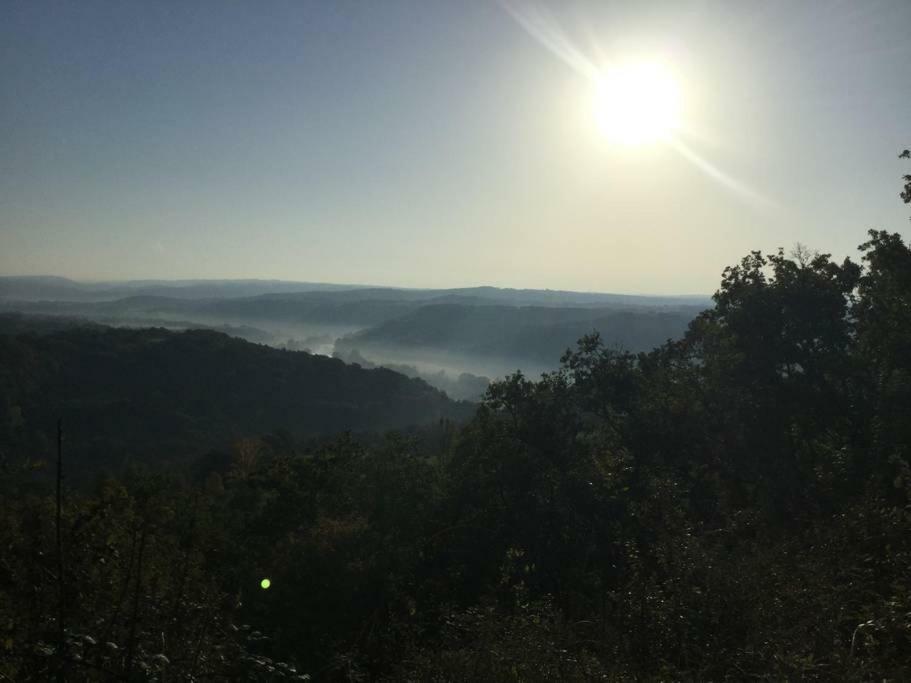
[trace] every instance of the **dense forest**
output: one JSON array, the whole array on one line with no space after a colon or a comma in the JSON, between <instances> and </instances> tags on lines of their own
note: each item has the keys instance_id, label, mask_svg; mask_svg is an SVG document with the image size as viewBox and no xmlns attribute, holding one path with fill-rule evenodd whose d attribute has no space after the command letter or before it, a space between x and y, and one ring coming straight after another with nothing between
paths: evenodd
<instances>
[{"instance_id":1,"label":"dense forest","mask_svg":"<svg viewBox=\"0 0 911 683\"><path fill-rule=\"evenodd\" d=\"M414 681L659 680L906 680L911 672L911 250L899 234L872 230L857 262L797 249L794 254L753 252L725 271L713 305L692 321L683 337L637 355L614 348L587 334L562 357L560 369L533 381L518 373L492 384L473 415L422 383L386 370L369 370L302 353L268 349L211 332L123 331L91 326L23 333L21 318L0 341L3 422L0 489L0 680L410 680ZM375 433L402 421L425 426L405 432L311 438L351 423ZM144 455L103 471L108 448ZM188 435L222 431L225 439L192 441Z\"/></svg>"},{"instance_id":2,"label":"dense forest","mask_svg":"<svg viewBox=\"0 0 911 683\"><path fill-rule=\"evenodd\" d=\"M285 430L298 439L314 438L347 430L362 433L398 429L450 419L463 419L471 413L471 405L456 403L423 382L383 368L366 369L321 356L279 350L208 331L192 330L179 333L161 329L115 329L63 319L0 315L0 442L11 452L39 454L51 451L57 417L67 419L68 451L74 465L69 478L87 479L102 470L119 471L126 462L182 462L211 448L227 448L234 440L253 434Z\"/></svg>"}]
</instances>

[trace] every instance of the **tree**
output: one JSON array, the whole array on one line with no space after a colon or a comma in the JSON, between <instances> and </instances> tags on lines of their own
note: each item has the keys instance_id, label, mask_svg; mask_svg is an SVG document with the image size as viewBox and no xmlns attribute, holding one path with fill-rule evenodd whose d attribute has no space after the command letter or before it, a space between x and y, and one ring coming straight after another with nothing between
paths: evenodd
<instances>
[{"instance_id":1,"label":"tree","mask_svg":"<svg viewBox=\"0 0 911 683\"><path fill-rule=\"evenodd\" d=\"M906 204L911 203L911 174L907 174L902 177L905 182L904 188L900 195L903 200ZM905 149L899 156L898 158L911 159L911 150Z\"/></svg>"}]
</instances>

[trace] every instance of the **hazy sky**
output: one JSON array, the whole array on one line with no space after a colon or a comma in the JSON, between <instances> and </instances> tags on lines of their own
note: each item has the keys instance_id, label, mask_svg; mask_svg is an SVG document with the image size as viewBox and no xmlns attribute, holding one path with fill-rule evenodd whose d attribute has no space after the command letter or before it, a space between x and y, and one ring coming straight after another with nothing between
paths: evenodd
<instances>
[{"instance_id":1,"label":"hazy sky","mask_svg":"<svg viewBox=\"0 0 911 683\"><path fill-rule=\"evenodd\" d=\"M911 143L911 2L556 2L548 4L417 0L413 2L201 2L17 2L0 3L0 274L54 274L80 278L253 277L420 286L498 285L641 293L711 293L723 268L752 249L790 248L796 241L841 256L852 253L871 226L909 234L908 209L898 198L901 174L911 170L896 154ZM636 148L614 145L599 134L592 112L593 83L546 45L548 37L594 62L643 59L671 64L679 79L683 110L682 147L661 144Z\"/></svg>"}]
</instances>

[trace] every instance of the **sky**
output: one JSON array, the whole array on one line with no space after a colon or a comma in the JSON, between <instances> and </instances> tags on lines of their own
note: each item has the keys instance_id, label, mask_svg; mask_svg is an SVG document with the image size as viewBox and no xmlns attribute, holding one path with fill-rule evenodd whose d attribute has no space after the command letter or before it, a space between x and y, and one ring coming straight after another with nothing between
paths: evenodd
<instances>
[{"instance_id":1,"label":"sky","mask_svg":"<svg viewBox=\"0 0 911 683\"><path fill-rule=\"evenodd\" d=\"M263 278L418 287L501 286L651 294L711 293L723 269L754 249L792 248L798 242L840 258L855 254L870 227L909 234L909 210L897 196L910 164L896 158L911 142L911 3L906 0L725 2L555 2L331 1L55 2L7 0L0 5L0 275L48 274L86 280L148 278ZM601 134L595 114L595 81L578 63L601 66L638 61L666 65L679 87L680 123L672 138L641 146L620 145Z\"/></svg>"}]
</instances>

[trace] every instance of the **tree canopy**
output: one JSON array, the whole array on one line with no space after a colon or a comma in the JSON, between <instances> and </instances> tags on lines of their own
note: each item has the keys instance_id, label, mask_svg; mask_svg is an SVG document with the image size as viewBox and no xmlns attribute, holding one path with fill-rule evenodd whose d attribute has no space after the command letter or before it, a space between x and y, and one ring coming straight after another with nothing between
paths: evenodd
<instances>
[{"instance_id":1,"label":"tree canopy","mask_svg":"<svg viewBox=\"0 0 911 683\"><path fill-rule=\"evenodd\" d=\"M911 249L899 234L873 230L857 262L806 251L749 254L724 272L712 306L693 321L683 337L638 354L606 346L597 335L586 335L562 357L561 368L534 381L518 373L492 384L474 415L463 426L444 418L404 436L303 440L293 432L298 412L286 413L289 430L268 430L250 401L232 398L230 382L204 367L207 354L225 354L233 369L258 386L300 387L283 379L314 362L278 352L250 351L220 336L135 333L83 332L5 341L4 387L56 387L71 355L99 372L160 372L147 386L162 392L161 407L184 411L201 397L168 401L167 390L189 372L227 397L224 421L238 421L230 443L169 469L137 468L83 490L66 489L62 506L35 475L29 443L14 441L30 414L5 391L0 521L0 676L16 680L43 679L65 672L78 679L363 680L904 680L911 676L911 419ZM113 375L81 394L84 411L126 419ZM383 383L436 407L437 396L402 378ZM365 401L383 403L382 389L356 374ZM80 465L64 458L65 473Z\"/></svg>"}]
</instances>

